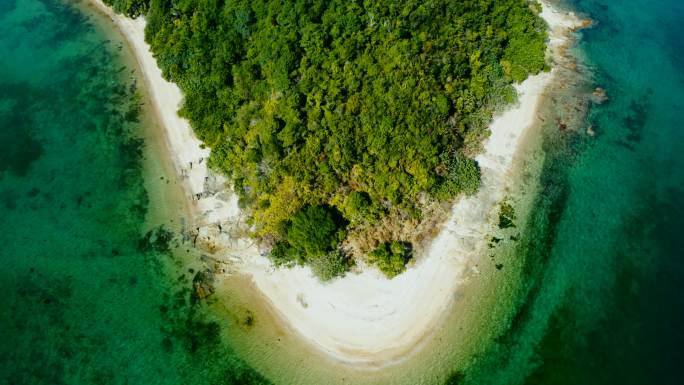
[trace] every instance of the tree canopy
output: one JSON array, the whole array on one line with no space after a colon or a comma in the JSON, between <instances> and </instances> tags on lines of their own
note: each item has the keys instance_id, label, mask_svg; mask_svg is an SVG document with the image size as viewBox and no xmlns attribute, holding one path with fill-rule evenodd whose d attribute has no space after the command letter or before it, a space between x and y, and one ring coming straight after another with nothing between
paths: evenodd
<instances>
[{"instance_id":1,"label":"tree canopy","mask_svg":"<svg viewBox=\"0 0 684 385\"><path fill-rule=\"evenodd\" d=\"M287 241L289 245L301 254L307 257L318 257L333 250L344 237L343 223L334 210L323 206L307 206L295 214L287 229Z\"/></svg>"},{"instance_id":2,"label":"tree canopy","mask_svg":"<svg viewBox=\"0 0 684 385\"><path fill-rule=\"evenodd\" d=\"M125 14L131 17L137 17L146 14L149 8L149 0L103 0L104 3L110 6L117 12Z\"/></svg>"},{"instance_id":3,"label":"tree canopy","mask_svg":"<svg viewBox=\"0 0 684 385\"><path fill-rule=\"evenodd\" d=\"M545 27L534 4L527 0L372 0L291 0L108 0L131 14L147 11L146 36L164 76L178 84L186 97L180 115L188 118L200 139L213 150L209 164L229 176L243 208L248 210L256 229L255 237L289 243L304 207L335 206L352 224L373 221L394 209L420 214L417 196L426 194L436 200L449 200L461 193L473 193L479 185L479 170L471 157L477 152L495 110L516 99L512 84L544 69Z\"/></svg>"}]
</instances>

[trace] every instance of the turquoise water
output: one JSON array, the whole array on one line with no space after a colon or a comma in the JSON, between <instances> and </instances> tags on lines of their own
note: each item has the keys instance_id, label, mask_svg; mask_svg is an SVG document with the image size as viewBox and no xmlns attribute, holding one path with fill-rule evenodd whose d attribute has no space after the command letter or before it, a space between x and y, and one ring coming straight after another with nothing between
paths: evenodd
<instances>
[{"instance_id":1,"label":"turquoise water","mask_svg":"<svg viewBox=\"0 0 684 385\"><path fill-rule=\"evenodd\" d=\"M548 156L542 179L543 189L531 218L532 230L520 248L520 257L527 258L529 291L511 329L503 336L461 376L468 383L521 384L681 384L680 364L684 361L684 240L682 233L684 225L684 125L681 119L684 96L684 25L684 4L679 1L622 0L618 1L574 0L568 6L591 17L597 23L595 27L582 32L578 51L589 68L593 83L606 89L610 99L608 103L593 106L579 133L559 133L551 126L545 143ZM585 134L584 128L591 125L596 132L595 138Z\"/></svg>"},{"instance_id":2,"label":"turquoise water","mask_svg":"<svg viewBox=\"0 0 684 385\"><path fill-rule=\"evenodd\" d=\"M120 60L122 45L74 8L55 0L1 0L0 5L0 199L0 353L0 384L237 384L261 382L259 376L244 365L220 339L221 324L189 299L191 273L166 268L171 260L164 243L140 241L149 209L148 194L143 186L142 159L145 153L139 116L140 105L131 66Z\"/></svg>"},{"instance_id":3,"label":"turquoise water","mask_svg":"<svg viewBox=\"0 0 684 385\"><path fill-rule=\"evenodd\" d=\"M114 34L99 28L108 22L92 19L58 0L1 0L0 5L0 251L0 384L241 384L266 382L227 347L221 332L231 326L190 298L191 270L167 251L166 242L149 242L144 235L153 206L143 184L144 139L134 75ZM596 26L581 33L580 53L593 83L606 89L611 101L593 106L577 132L559 132L553 125L546 128L542 189L517 253L526 263L526 292L513 325L449 383L498 384L677 384L684 343L684 168L684 125L679 116L684 107L684 4L673 0L573 0L566 5L595 19ZM584 128L591 125L597 136L586 135Z\"/></svg>"}]
</instances>

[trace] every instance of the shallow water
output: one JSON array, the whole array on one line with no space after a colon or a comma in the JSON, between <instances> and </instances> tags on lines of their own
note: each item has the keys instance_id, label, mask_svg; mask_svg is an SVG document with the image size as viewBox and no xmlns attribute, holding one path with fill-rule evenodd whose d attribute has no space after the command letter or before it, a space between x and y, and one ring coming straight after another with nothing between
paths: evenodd
<instances>
[{"instance_id":1,"label":"shallow water","mask_svg":"<svg viewBox=\"0 0 684 385\"><path fill-rule=\"evenodd\" d=\"M165 242L151 242L144 236L155 216L154 192L145 188L165 188L143 170L144 159L151 157L140 113L133 67L122 58L126 50L115 33L101 28L108 20L93 19L57 0L0 0L0 262L0 384L238 384L266 382L225 343L237 323L190 299L190 283L196 266L169 253ZM596 26L582 32L578 51L594 83L606 89L611 101L593 107L576 132L559 132L554 124L545 126L545 161L540 182L542 187L515 256L525 265L523 297L512 325L466 365L456 361L450 383L495 384L673 384L681 382L677 369L683 357L684 331L684 205L684 128L679 117L684 98L684 25L684 5L678 1L616 0L574 0L566 5L595 19ZM444 377L444 364L411 369L417 383L432 383ZM283 364L283 370L307 365L306 357L263 357ZM249 344L250 333L242 333L242 344ZM281 384L276 370L268 380ZM380 382L397 383L379 374ZM585 134L591 124L597 136ZM336 375L325 370L320 378ZM171 225L176 217L161 221Z\"/></svg>"},{"instance_id":2,"label":"shallow water","mask_svg":"<svg viewBox=\"0 0 684 385\"><path fill-rule=\"evenodd\" d=\"M594 83L606 89L610 99L608 103L593 106L579 134L551 134L546 141L547 159L542 180L543 191L537 202L528 243L522 246L520 256L527 259L529 292L512 328L461 376L467 383L528 384L681 384L678 365L683 361L684 327L684 239L680 234L684 225L684 157L684 128L680 115L684 98L684 46L681 41L684 6L680 1L653 1L639 0L615 1L576 0L569 4L571 8L586 14L597 22L596 27L583 31L579 51L592 74ZM587 126L592 126L597 136L592 137L583 132Z\"/></svg>"},{"instance_id":3,"label":"shallow water","mask_svg":"<svg viewBox=\"0 0 684 385\"><path fill-rule=\"evenodd\" d=\"M141 241L151 209L143 182L143 157L147 155L139 116L140 104L132 66L121 60L122 44L111 31L103 30L77 9L55 0L0 1L0 209L0 293L0 384L196 384L261 382L259 376L244 365L220 339L221 325L189 298L191 272L174 269L176 262L166 250L166 243Z\"/></svg>"}]
</instances>

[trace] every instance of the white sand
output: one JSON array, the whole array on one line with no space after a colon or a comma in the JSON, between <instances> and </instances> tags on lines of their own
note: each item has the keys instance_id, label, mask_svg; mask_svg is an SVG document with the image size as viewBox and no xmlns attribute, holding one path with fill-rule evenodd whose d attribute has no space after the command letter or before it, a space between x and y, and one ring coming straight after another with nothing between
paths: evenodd
<instances>
[{"instance_id":1,"label":"white sand","mask_svg":"<svg viewBox=\"0 0 684 385\"><path fill-rule=\"evenodd\" d=\"M215 257L238 262L239 270L251 275L255 284L286 324L323 351L342 361L354 363L388 363L400 359L416 349L450 307L452 300L464 278L466 269L477 270L470 262L486 248L486 236L493 231L498 206L512 182L510 176L521 138L535 122L537 108L545 89L553 78L555 71L531 77L516 87L519 94L519 104L494 119L491 125L491 136L486 143L484 153L477 157L482 173L483 186L475 196L462 199L455 204L449 220L418 263L393 280L386 280L377 270L365 269L361 274L349 274L328 284L322 284L314 278L308 268L274 269L249 240L233 238L225 229L238 222L240 213L234 195L225 192L194 201L198 215L193 226L202 227L201 234L219 247ZM107 12L132 45L145 75L152 98L166 131L169 146L179 173L186 173L188 195L200 194L206 191L205 177L215 178L207 171L206 160L209 150L202 150L188 123L175 113L183 98L177 86L164 80L144 40L144 23L143 19L133 20L112 14L97 0L91 0ZM553 49L565 44L567 30L577 26L578 20L572 15L560 14L544 3L542 15L551 27L550 43ZM223 225L223 233L210 225L220 221Z\"/></svg>"}]
</instances>

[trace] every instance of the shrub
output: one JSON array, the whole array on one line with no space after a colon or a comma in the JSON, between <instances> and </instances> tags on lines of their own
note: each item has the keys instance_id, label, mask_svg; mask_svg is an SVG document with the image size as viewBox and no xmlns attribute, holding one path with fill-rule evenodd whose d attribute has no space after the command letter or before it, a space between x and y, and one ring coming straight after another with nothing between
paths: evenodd
<instances>
[{"instance_id":1,"label":"shrub","mask_svg":"<svg viewBox=\"0 0 684 385\"><path fill-rule=\"evenodd\" d=\"M104 0L104 3L113 7L116 12L123 13L130 17L136 18L137 17L145 14L148 10L150 1L148 0Z\"/></svg>"},{"instance_id":2,"label":"shrub","mask_svg":"<svg viewBox=\"0 0 684 385\"><path fill-rule=\"evenodd\" d=\"M305 262L301 257L287 242L279 241L273 247L270 252L269 256L274 265L277 267L283 266L290 267L296 264L301 264Z\"/></svg>"},{"instance_id":3,"label":"shrub","mask_svg":"<svg viewBox=\"0 0 684 385\"><path fill-rule=\"evenodd\" d=\"M344 275L349 269L350 265L350 259L340 250L334 250L330 252L314 258L308 261L314 275L322 281L328 281L336 277Z\"/></svg>"},{"instance_id":4,"label":"shrub","mask_svg":"<svg viewBox=\"0 0 684 385\"><path fill-rule=\"evenodd\" d=\"M383 244L368 254L368 262L375 265L390 279L400 274L406 270L406 264L411 258L411 245L408 243L393 241L395 242L388 242Z\"/></svg>"},{"instance_id":5,"label":"shrub","mask_svg":"<svg viewBox=\"0 0 684 385\"><path fill-rule=\"evenodd\" d=\"M439 186L434 195L441 200L448 199L457 195L462 192L469 196L476 193L480 185L480 171L477 162L459 153L445 160L446 170L444 177L446 181Z\"/></svg>"},{"instance_id":6,"label":"shrub","mask_svg":"<svg viewBox=\"0 0 684 385\"><path fill-rule=\"evenodd\" d=\"M359 219L367 219L373 213L372 201L368 193L364 192L353 191L344 199L343 209L345 217L350 220Z\"/></svg>"}]
</instances>

